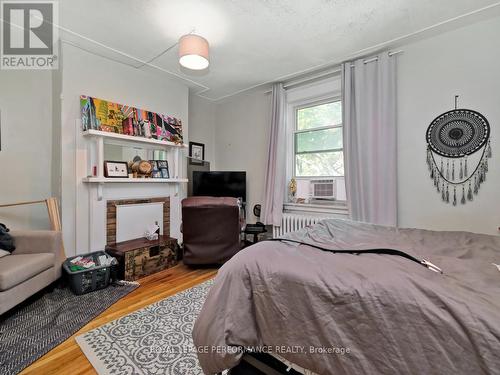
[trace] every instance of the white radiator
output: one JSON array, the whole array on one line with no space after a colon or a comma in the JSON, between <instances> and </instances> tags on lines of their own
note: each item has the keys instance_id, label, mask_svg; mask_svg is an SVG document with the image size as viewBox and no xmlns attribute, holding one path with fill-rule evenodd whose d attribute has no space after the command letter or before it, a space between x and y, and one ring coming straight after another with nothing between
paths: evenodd
<instances>
[{"instance_id":1,"label":"white radiator","mask_svg":"<svg viewBox=\"0 0 500 375\"><path fill-rule=\"evenodd\" d=\"M278 238L290 232L293 232L301 229L307 226L312 225L324 219L331 218L334 216L320 216L300 214L284 213L283 214L281 222L281 226L273 226L273 238Z\"/></svg>"}]
</instances>

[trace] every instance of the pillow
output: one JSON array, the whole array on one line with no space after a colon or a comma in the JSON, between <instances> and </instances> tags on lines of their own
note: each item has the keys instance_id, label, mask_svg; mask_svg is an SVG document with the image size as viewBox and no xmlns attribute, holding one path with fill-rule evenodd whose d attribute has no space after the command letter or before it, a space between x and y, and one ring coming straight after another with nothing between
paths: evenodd
<instances>
[{"instance_id":1,"label":"pillow","mask_svg":"<svg viewBox=\"0 0 500 375\"><path fill-rule=\"evenodd\" d=\"M11 255L9 254L11 253L5 250L1 250L0 248L0 258L1 258L7 255Z\"/></svg>"},{"instance_id":2,"label":"pillow","mask_svg":"<svg viewBox=\"0 0 500 375\"><path fill-rule=\"evenodd\" d=\"M11 252L15 250L14 240L10 234L9 235L9 230L5 225L0 223L0 250L5 250L9 252Z\"/></svg>"}]
</instances>

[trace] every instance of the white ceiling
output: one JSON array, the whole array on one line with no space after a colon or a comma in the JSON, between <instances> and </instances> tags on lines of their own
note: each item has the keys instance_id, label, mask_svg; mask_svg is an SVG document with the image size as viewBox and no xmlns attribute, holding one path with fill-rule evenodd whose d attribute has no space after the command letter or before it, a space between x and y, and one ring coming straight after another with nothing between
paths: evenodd
<instances>
[{"instance_id":1,"label":"white ceiling","mask_svg":"<svg viewBox=\"0 0 500 375\"><path fill-rule=\"evenodd\" d=\"M160 74L174 75L185 82L202 96L216 100L260 84L291 76L319 67L324 67L387 45L393 48L396 40L463 15L500 3L489 0L196 0L61 0L60 19L63 40L98 54L135 66L152 58L176 42L180 36L193 30L208 39L211 47L211 65L207 71L198 74L180 69L177 58L177 47L150 63L156 67L144 66L139 69L151 69ZM496 5L484 13L499 9Z\"/></svg>"}]
</instances>

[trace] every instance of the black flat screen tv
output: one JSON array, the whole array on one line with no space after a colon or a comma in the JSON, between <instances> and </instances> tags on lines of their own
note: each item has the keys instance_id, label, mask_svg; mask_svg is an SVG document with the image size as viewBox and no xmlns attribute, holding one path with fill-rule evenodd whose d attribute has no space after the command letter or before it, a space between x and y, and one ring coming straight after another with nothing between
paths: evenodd
<instances>
[{"instance_id":1,"label":"black flat screen tv","mask_svg":"<svg viewBox=\"0 0 500 375\"><path fill-rule=\"evenodd\" d=\"M193 196L231 197L242 198L243 202L246 202L246 172L236 172L214 171L210 172L204 171L193 171Z\"/></svg>"}]
</instances>

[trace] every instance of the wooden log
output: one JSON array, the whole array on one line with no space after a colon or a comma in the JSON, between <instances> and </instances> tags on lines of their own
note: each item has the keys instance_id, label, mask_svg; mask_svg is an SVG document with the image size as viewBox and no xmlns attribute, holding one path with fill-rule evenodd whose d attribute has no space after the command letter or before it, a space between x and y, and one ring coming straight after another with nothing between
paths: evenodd
<instances>
[{"instance_id":1,"label":"wooden log","mask_svg":"<svg viewBox=\"0 0 500 375\"><path fill-rule=\"evenodd\" d=\"M13 203L8 204L4 204L0 205L0 208L12 207L24 205L28 205L41 203L45 203L47 201L45 200L39 200L35 201L29 201Z\"/></svg>"}]
</instances>

